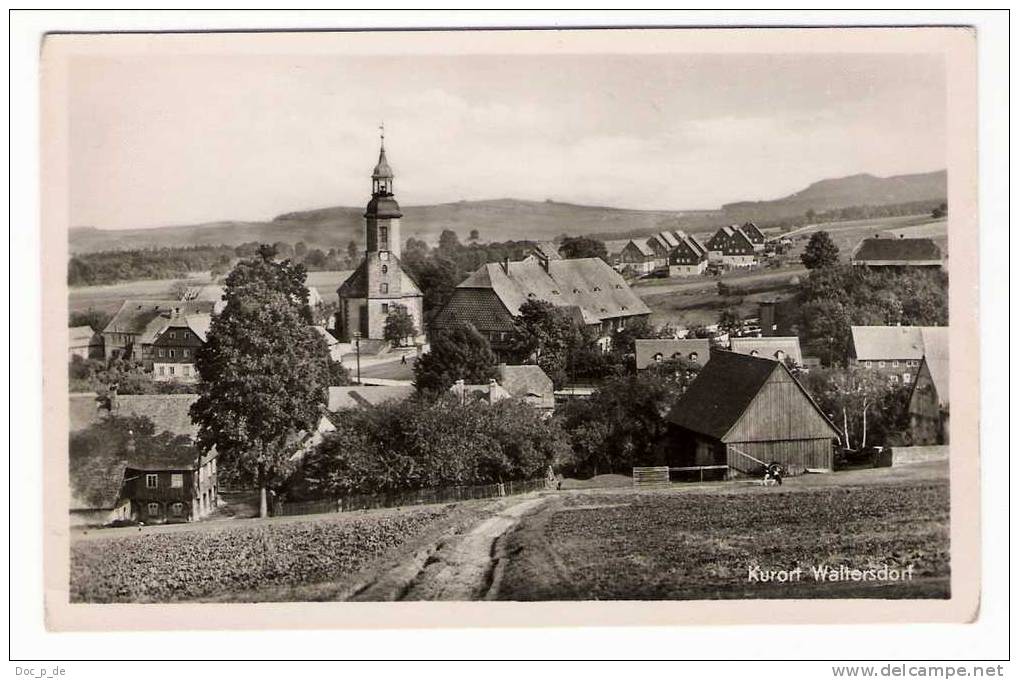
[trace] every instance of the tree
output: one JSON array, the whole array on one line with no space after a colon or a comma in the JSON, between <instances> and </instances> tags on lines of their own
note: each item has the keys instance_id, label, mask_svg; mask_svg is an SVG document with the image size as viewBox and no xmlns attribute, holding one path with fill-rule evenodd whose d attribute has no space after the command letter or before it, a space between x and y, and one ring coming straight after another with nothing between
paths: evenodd
<instances>
[{"instance_id":1,"label":"tree","mask_svg":"<svg viewBox=\"0 0 1019 680\"><path fill-rule=\"evenodd\" d=\"M392 304L386 318L384 328L384 338L388 341L401 347L407 339L415 336L419 333L412 316L404 305L398 304Z\"/></svg>"},{"instance_id":2,"label":"tree","mask_svg":"<svg viewBox=\"0 0 1019 680\"><path fill-rule=\"evenodd\" d=\"M310 267L321 268L325 265L327 258L326 254L320 249L314 248L306 253L303 261L306 266Z\"/></svg>"},{"instance_id":3,"label":"tree","mask_svg":"<svg viewBox=\"0 0 1019 680\"><path fill-rule=\"evenodd\" d=\"M514 330L510 339L511 351L519 363L534 363L541 367L557 387L567 383L570 377L570 360L574 352L585 346L587 339L579 325L567 311L546 301L534 299L526 302L520 307L519 314L514 320Z\"/></svg>"},{"instance_id":4,"label":"tree","mask_svg":"<svg viewBox=\"0 0 1019 680\"><path fill-rule=\"evenodd\" d=\"M848 449L861 449L874 442L887 443L891 437L903 437L908 427L908 408L909 386L892 385L882 374L873 371L852 369L813 370L805 376L807 389L811 392L820 407L841 430L843 446Z\"/></svg>"},{"instance_id":5,"label":"tree","mask_svg":"<svg viewBox=\"0 0 1019 680\"><path fill-rule=\"evenodd\" d=\"M816 231L811 237L801 257L802 262L807 269L819 269L837 265L839 258L839 250L827 231Z\"/></svg>"},{"instance_id":6,"label":"tree","mask_svg":"<svg viewBox=\"0 0 1019 680\"><path fill-rule=\"evenodd\" d=\"M727 334L731 337L738 335L742 331L743 324L737 309L733 307L727 307L720 312L718 323L719 330Z\"/></svg>"},{"instance_id":7,"label":"tree","mask_svg":"<svg viewBox=\"0 0 1019 680\"><path fill-rule=\"evenodd\" d=\"M90 306L86 311L70 312L69 317L69 327L83 326L88 325L94 332L102 332L104 328L108 325L113 316L108 313L96 310L95 308Z\"/></svg>"},{"instance_id":8,"label":"tree","mask_svg":"<svg viewBox=\"0 0 1019 680\"><path fill-rule=\"evenodd\" d=\"M808 209L805 214L806 223L811 224L815 223L817 216L817 212L813 209Z\"/></svg>"},{"instance_id":9,"label":"tree","mask_svg":"<svg viewBox=\"0 0 1019 680\"><path fill-rule=\"evenodd\" d=\"M253 481L260 490L260 516L268 516L266 488L286 472L293 451L290 445L300 433L312 430L317 424L326 401L330 377L329 355L324 339L310 326L304 267L287 261L280 263L273 261L273 247L262 247L258 258L240 261L226 279L225 309L213 319L206 344L196 353L196 367L201 377L198 400L191 406L191 416L199 427L198 444L203 450L218 449L221 463L239 478Z\"/></svg>"},{"instance_id":10,"label":"tree","mask_svg":"<svg viewBox=\"0 0 1019 680\"><path fill-rule=\"evenodd\" d=\"M303 259L308 252L308 248L304 241L298 241L294 246L294 253L295 257Z\"/></svg>"},{"instance_id":11,"label":"tree","mask_svg":"<svg viewBox=\"0 0 1019 680\"><path fill-rule=\"evenodd\" d=\"M440 235L438 247L439 250L444 253L453 253L462 247L457 234L453 231L449 229L444 229Z\"/></svg>"},{"instance_id":12,"label":"tree","mask_svg":"<svg viewBox=\"0 0 1019 680\"><path fill-rule=\"evenodd\" d=\"M478 241L480 237L479 230L477 229L470 229L468 241L474 242Z\"/></svg>"},{"instance_id":13,"label":"tree","mask_svg":"<svg viewBox=\"0 0 1019 680\"><path fill-rule=\"evenodd\" d=\"M294 257L294 248L288 243L282 241L278 241L272 245L278 257L286 259Z\"/></svg>"},{"instance_id":14,"label":"tree","mask_svg":"<svg viewBox=\"0 0 1019 680\"><path fill-rule=\"evenodd\" d=\"M460 378L468 383L485 383L495 376L496 359L487 340L470 324L463 323L435 332L430 344L430 350L418 359L414 367L416 389L420 391L445 392Z\"/></svg>"},{"instance_id":15,"label":"tree","mask_svg":"<svg viewBox=\"0 0 1019 680\"><path fill-rule=\"evenodd\" d=\"M559 247L559 252L563 257L568 259L591 258L600 258L606 261L608 260L608 253L605 244L599 240L587 237L580 236L580 237L565 237Z\"/></svg>"},{"instance_id":16,"label":"tree","mask_svg":"<svg viewBox=\"0 0 1019 680\"><path fill-rule=\"evenodd\" d=\"M359 252L358 247L355 241L352 240L348 242L347 249L347 256L350 261L356 262L358 257Z\"/></svg>"}]
</instances>

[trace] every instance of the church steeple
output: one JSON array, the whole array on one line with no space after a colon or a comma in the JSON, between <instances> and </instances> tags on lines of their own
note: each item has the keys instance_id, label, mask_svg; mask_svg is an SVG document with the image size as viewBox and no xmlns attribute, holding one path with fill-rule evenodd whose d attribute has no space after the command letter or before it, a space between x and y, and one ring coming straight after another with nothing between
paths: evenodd
<instances>
[{"instance_id":1,"label":"church steeple","mask_svg":"<svg viewBox=\"0 0 1019 680\"><path fill-rule=\"evenodd\" d=\"M380 147L379 160L372 173L372 196L390 196L393 192L393 183L394 175L387 161L384 143L385 136L384 127L384 123L380 127Z\"/></svg>"}]
</instances>

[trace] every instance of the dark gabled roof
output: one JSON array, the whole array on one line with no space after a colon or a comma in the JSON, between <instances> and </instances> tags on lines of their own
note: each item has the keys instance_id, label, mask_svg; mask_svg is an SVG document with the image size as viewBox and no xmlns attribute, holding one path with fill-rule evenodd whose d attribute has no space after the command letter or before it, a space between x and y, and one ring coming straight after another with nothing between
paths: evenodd
<instances>
[{"instance_id":1,"label":"dark gabled roof","mask_svg":"<svg viewBox=\"0 0 1019 680\"><path fill-rule=\"evenodd\" d=\"M703 366L710 358L710 339L702 339L688 338L686 339L638 339L634 340L635 350L635 364L637 370L642 370L655 363L655 356L660 353L665 361L672 359L674 355L679 354L683 359L688 360L692 352L697 354L696 364Z\"/></svg>"},{"instance_id":2,"label":"dark gabled roof","mask_svg":"<svg viewBox=\"0 0 1019 680\"><path fill-rule=\"evenodd\" d=\"M770 359L744 355L726 351L712 351L710 360L699 372L695 380L677 402L667 417L668 422L690 431L720 440L735 426L775 371L783 371L799 389L805 399L837 437L838 431L809 394L783 363Z\"/></svg>"},{"instance_id":3,"label":"dark gabled roof","mask_svg":"<svg viewBox=\"0 0 1019 680\"><path fill-rule=\"evenodd\" d=\"M636 249L639 255L646 257L654 257L654 251L644 242L642 242L631 239L624 246L622 250L624 251L629 248L632 247Z\"/></svg>"},{"instance_id":4,"label":"dark gabled roof","mask_svg":"<svg viewBox=\"0 0 1019 680\"><path fill-rule=\"evenodd\" d=\"M751 241L757 243L763 243L766 239L764 234L754 222L746 222L741 228Z\"/></svg>"},{"instance_id":5,"label":"dark gabled roof","mask_svg":"<svg viewBox=\"0 0 1019 680\"><path fill-rule=\"evenodd\" d=\"M700 433L721 440L736 423L775 370L782 370L777 361L716 350L689 388L680 398L667 417L668 421L693 432Z\"/></svg>"},{"instance_id":6,"label":"dark gabled roof","mask_svg":"<svg viewBox=\"0 0 1019 680\"><path fill-rule=\"evenodd\" d=\"M857 261L937 261L942 260L942 254L938 246L930 238L869 238L862 240L853 253L852 260Z\"/></svg>"},{"instance_id":7,"label":"dark gabled roof","mask_svg":"<svg viewBox=\"0 0 1019 680\"><path fill-rule=\"evenodd\" d=\"M456 288L449 300L432 321L431 328L448 328L460 323L469 323L481 331L503 331L508 332L514 329L513 317L493 290L482 288Z\"/></svg>"},{"instance_id":8,"label":"dark gabled roof","mask_svg":"<svg viewBox=\"0 0 1019 680\"><path fill-rule=\"evenodd\" d=\"M620 274L598 257L549 261L547 270L533 259L509 263L505 265L490 263L482 266L459 285L458 289L488 289L493 290L506 309L515 316L522 305L530 299L543 300L560 307L577 307L584 324L594 324L606 319L650 314L650 309L630 288Z\"/></svg>"},{"instance_id":9,"label":"dark gabled roof","mask_svg":"<svg viewBox=\"0 0 1019 680\"><path fill-rule=\"evenodd\" d=\"M182 316L194 314L212 314L216 303L210 300L146 300L128 299L123 302L119 310L104 329L104 332L124 333L137 335L143 333L150 324L159 317L165 315L170 315L176 312Z\"/></svg>"}]
</instances>

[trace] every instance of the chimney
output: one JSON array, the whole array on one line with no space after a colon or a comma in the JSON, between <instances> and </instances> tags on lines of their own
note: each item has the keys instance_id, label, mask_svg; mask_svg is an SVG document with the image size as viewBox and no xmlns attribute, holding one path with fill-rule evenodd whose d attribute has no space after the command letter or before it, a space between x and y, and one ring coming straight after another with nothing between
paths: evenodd
<instances>
[{"instance_id":1,"label":"chimney","mask_svg":"<svg viewBox=\"0 0 1019 680\"><path fill-rule=\"evenodd\" d=\"M510 261L509 255L505 255L501 264L501 266L505 274L508 275L508 272Z\"/></svg>"}]
</instances>

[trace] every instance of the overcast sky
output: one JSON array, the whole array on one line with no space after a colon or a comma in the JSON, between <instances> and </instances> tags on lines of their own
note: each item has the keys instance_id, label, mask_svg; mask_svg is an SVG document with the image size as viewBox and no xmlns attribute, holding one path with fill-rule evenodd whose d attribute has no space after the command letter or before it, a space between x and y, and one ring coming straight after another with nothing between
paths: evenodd
<instances>
[{"instance_id":1,"label":"overcast sky","mask_svg":"<svg viewBox=\"0 0 1019 680\"><path fill-rule=\"evenodd\" d=\"M594 57L578 56L250 57L186 57L78 58L71 69L71 220L74 227L133 228L223 220L266 220L286 211L366 203L378 147L378 124L385 120L387 153L395 172L397 198L405 205L505 197L653 209L715 208L728 201L778 198L820 179L864 172L882 176L945 168L945 92L942 62L937 57L900 55L765 56L755 55Z\"/></svg>"}]
</instances>

